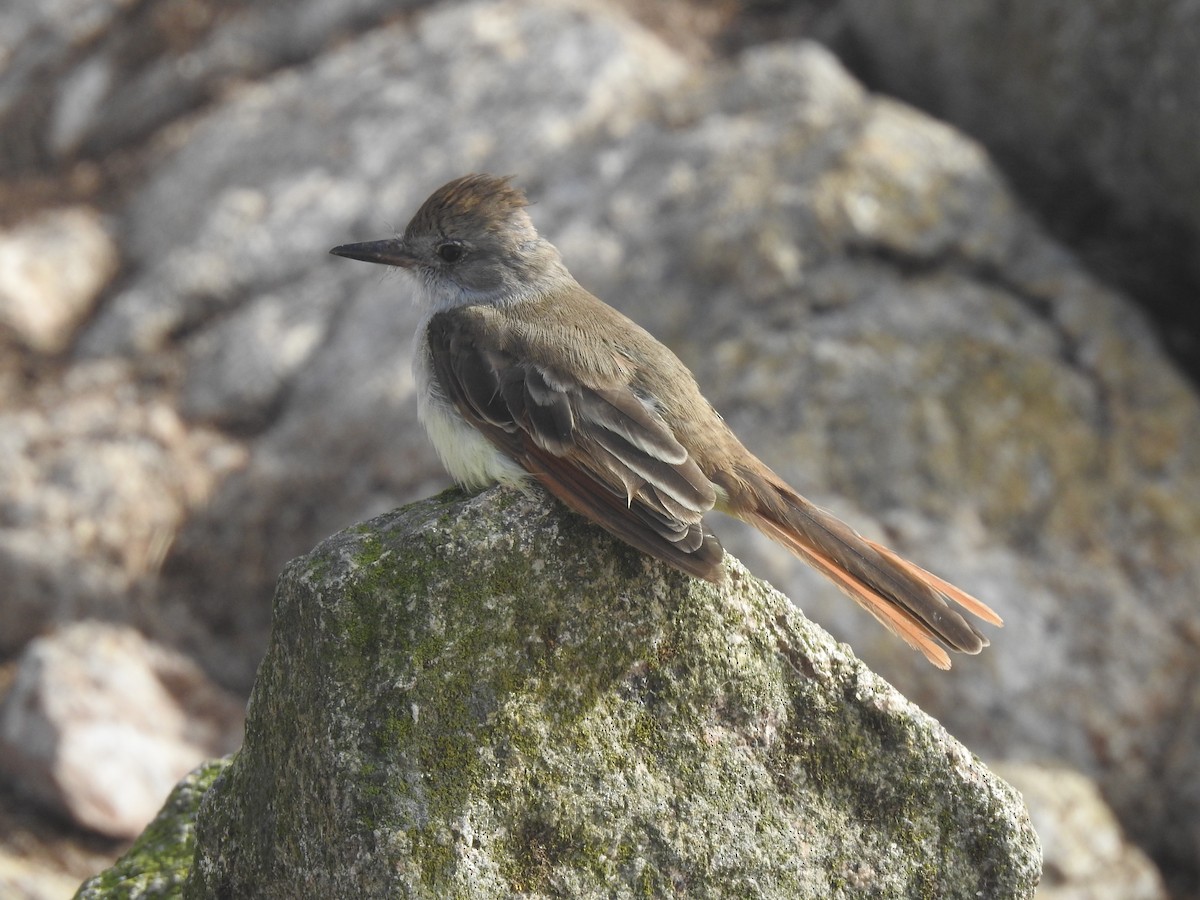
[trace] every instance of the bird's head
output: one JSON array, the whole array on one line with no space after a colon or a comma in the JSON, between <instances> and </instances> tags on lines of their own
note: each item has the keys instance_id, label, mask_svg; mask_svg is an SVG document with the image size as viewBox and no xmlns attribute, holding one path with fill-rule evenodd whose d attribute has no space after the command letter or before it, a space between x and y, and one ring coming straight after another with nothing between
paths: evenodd
<instances>
[{"instance_id":1,"label":"bird's head","mask_svg":"<svg viewBox=\"0 0 1200 900\"><path fill-rule=\"evenodd\" d=\"M335 247L329 252L347 258L401 267L413 273L424 288L426 301L437 310L478 303L506 304L551 288L564 277L569 278L556 248L539 236L526 210L527 201L523 192L511 185L508 178L474 173L452 181L435 191L417 211L401 236L390 239Z\"/></svg>"}]
</instances>

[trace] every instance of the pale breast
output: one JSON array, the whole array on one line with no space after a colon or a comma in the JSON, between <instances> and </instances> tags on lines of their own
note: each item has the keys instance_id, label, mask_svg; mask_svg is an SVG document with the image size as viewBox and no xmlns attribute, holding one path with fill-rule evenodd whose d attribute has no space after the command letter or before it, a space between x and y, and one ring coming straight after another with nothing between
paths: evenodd
<instances>
[{"instance_id":1,"label":"pale breast","mask_svg":"<svg viewBox=\"0 0 1200 900\"><path fill-rule=\"evenodd\" d=\"M428 315L417 328L413 350L413 372L417 386L418 416L444 466L453 479L462 486L475 489L497 483L524 488L529 484L530 475L466 422L451 403L445 399L435 381L426 333Z\"/></svg>"}]
</instances>

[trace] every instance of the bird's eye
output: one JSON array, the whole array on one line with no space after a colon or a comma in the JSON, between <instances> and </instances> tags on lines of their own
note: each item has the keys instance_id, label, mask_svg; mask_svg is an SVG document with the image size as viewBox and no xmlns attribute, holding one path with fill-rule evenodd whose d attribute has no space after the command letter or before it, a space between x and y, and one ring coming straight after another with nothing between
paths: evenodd
<instances>
[{"instance_id":1,"label":"bird's eye","mask_svg":"<svg viewBox=\"0 0 1200 900\"><path fill-rule=\"evenodd\" d=\"M446 242L439 245L436 250L437 255L445 262L450 263L454 263L462 259L465 253L463 246L456 242Z\"/></svg>"}]
</instances>

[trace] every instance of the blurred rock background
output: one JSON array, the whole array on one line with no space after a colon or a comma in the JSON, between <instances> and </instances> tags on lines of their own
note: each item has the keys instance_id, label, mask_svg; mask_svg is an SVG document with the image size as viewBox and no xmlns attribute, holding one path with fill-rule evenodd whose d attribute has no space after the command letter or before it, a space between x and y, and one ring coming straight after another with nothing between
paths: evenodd
<instances>
[{"instance_id":1,"label":"blurred rock background","mask_svg":"<svg viewBox=\"0 0 1200 900\"><path fill-rule=\"evenodd\" d=\"M1008 622L985 654L936 673L815 576L760 539L722 522L727 545L988 761L1014 765L1047 843L1046 896L1160 897L1200 897L1200 410L1195 389L1200 241L1200 10L1185 2L915 0L822 2L479 0L473 2L101 0L85 5L17 0L0 7L0 758L0 895L58 898L117 854L188 767L239 743L240 712L269 629L271 587L282 564L331 532L447 483L416 421L408 349L416 316L402 278L326 256L331 245L389 235L434 187L466 171L514 173L536 203L530 212L582 282L673 345L744 440L806 494L991 603Z\"/></svg>"}]
</instances>

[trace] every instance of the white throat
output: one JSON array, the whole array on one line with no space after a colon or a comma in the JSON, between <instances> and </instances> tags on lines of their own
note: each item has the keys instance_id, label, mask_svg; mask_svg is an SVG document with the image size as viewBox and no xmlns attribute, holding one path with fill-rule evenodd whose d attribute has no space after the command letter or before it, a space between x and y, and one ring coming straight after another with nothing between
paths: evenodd
<instances>
[{"instance_id":1,"label":"white throat","mask_svg":"<svg viewBox=\"0 0 1200 900\"><path fill-rule=\"evenodd\" d=\"M416 299L423 310L435 312L440 312L473 305L502 307L517 304L555 289L574 284L574 280L561 261L558 265L549 267L535 279L485 291L473 290L464 287L450 278L432 276L419 272L412 272L417 289Z\"/></svg>"}]
</instances>

